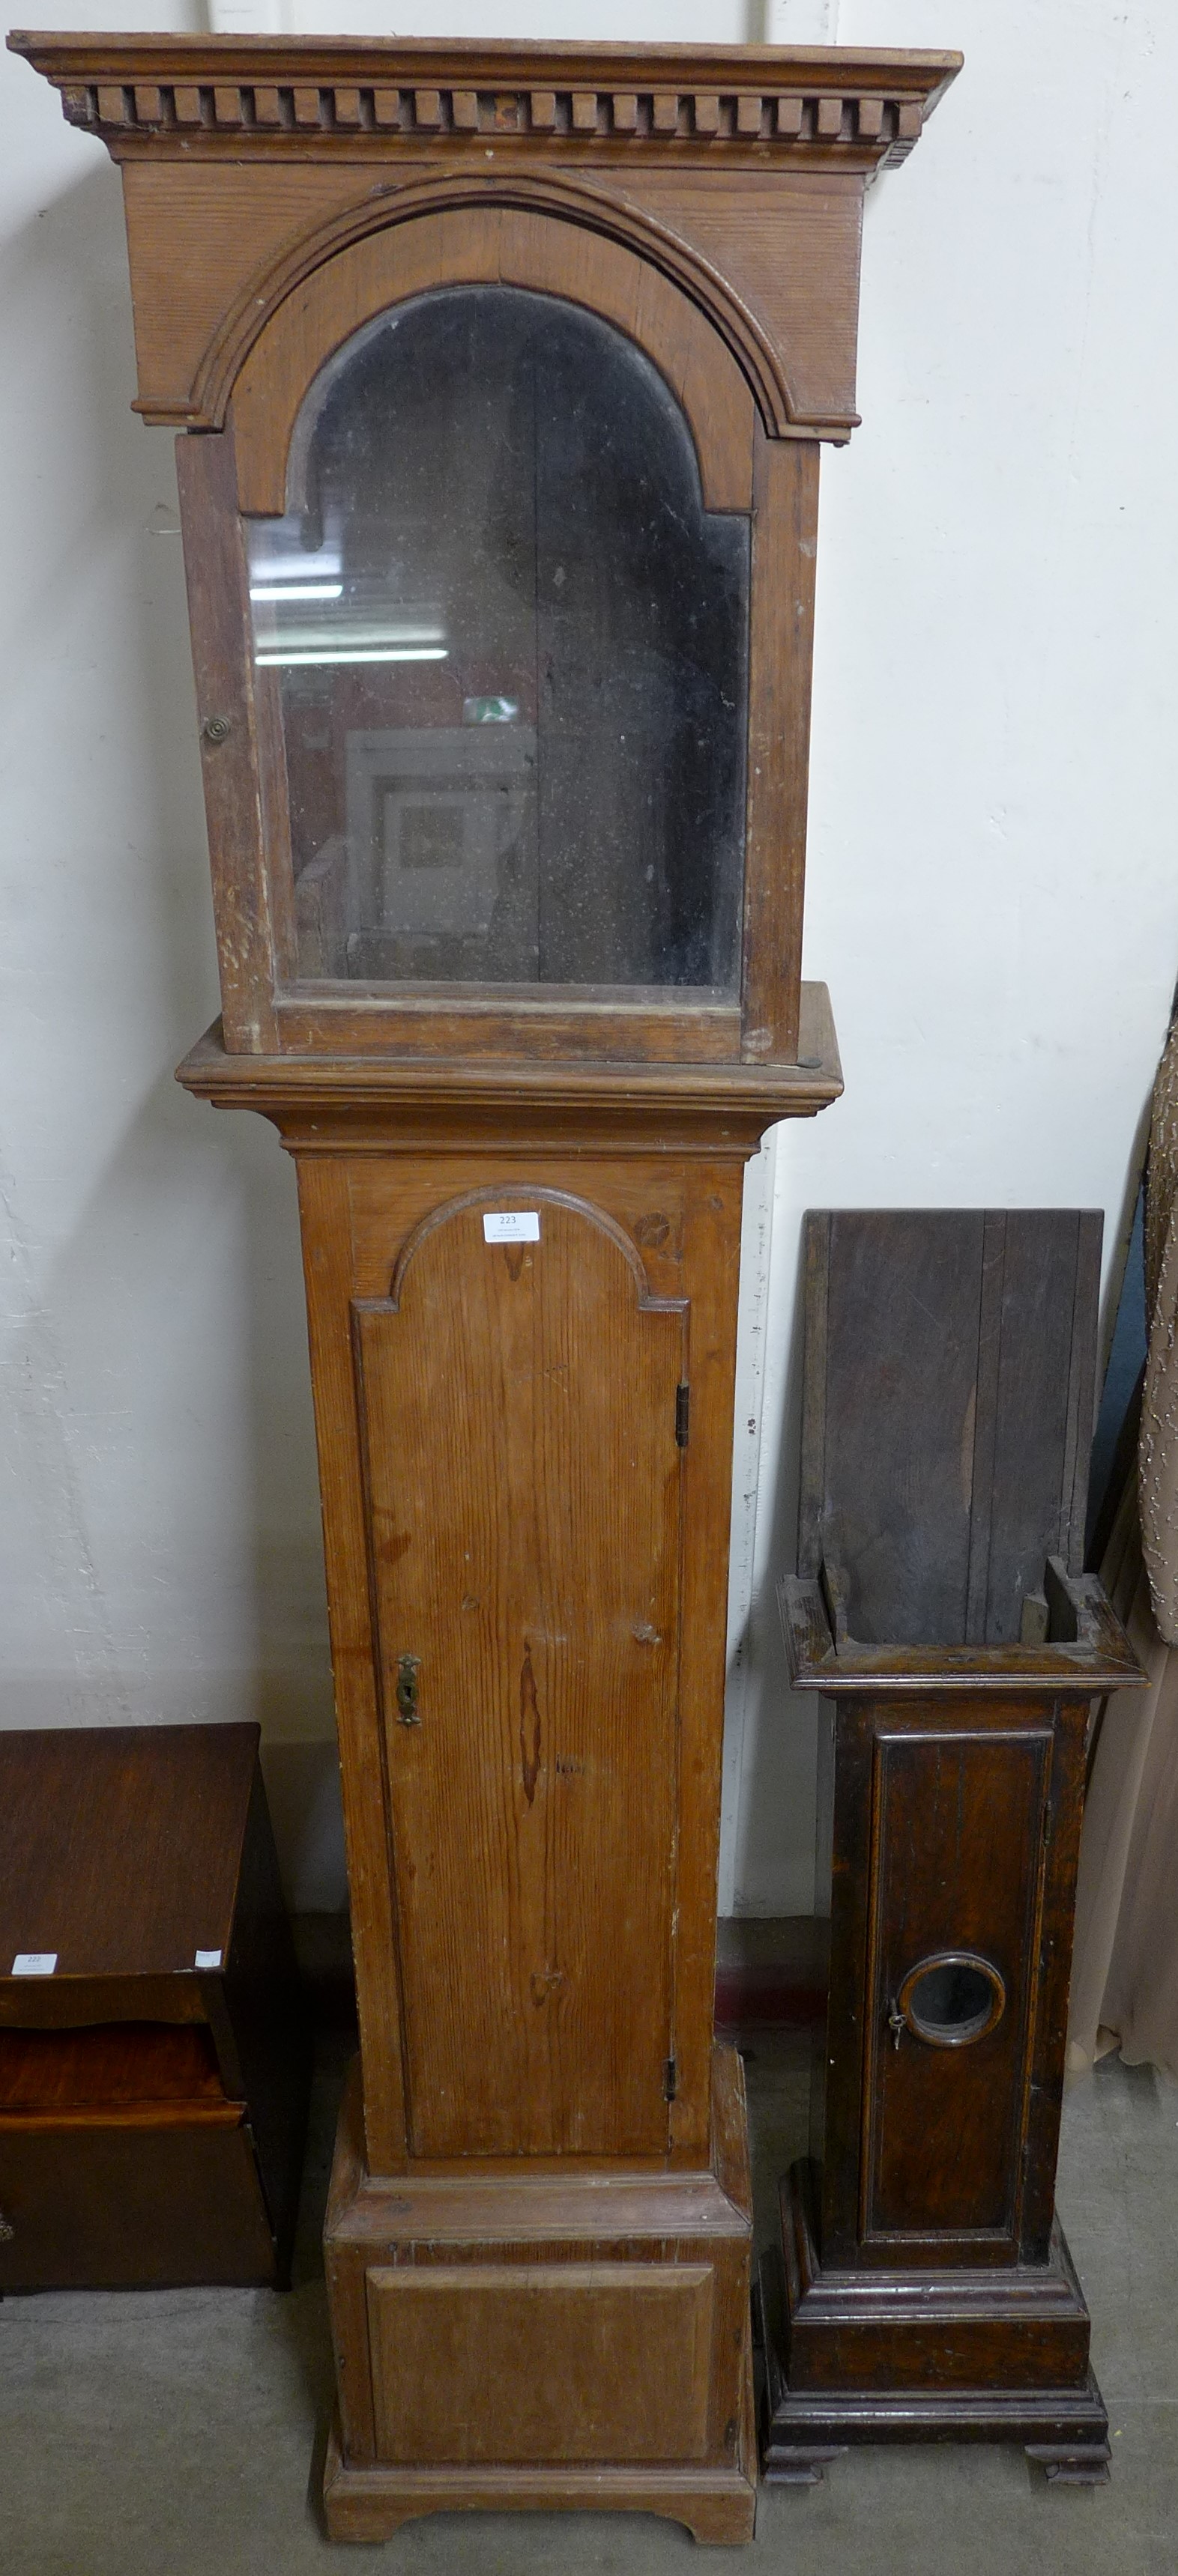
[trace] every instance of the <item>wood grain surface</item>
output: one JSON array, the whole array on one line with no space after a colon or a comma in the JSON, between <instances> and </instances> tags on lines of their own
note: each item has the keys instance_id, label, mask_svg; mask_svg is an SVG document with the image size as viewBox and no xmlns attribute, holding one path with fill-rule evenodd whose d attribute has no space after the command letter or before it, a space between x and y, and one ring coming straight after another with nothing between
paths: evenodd
<instances>
[{"instance_id":1,"label":"wood grain surface","mask_svg":"<svg viewBox=\"0 0 1178 2576\"><path fill-rule=\"evenodd\" d=\"M624 245L548 215L493 205L431 214L361 238L315 269L276 308L236 376L230 410L235 433L240 507L246 513L281 514L287 505L287 462L296 415L312 379L348 336L397 303L445 285L484 283L510 285L562 298L596 312L644 350L669 384L691 427L707 509L748 513L752 502L753 403L748 385L729 350L682 291Z\"/></svg>"},{"instance_id":2,"label":"wood grain surface","mask_svg":"<svg viewBox=\"0 0 1178 2576\"><path fill-rule=\"evenodd\" d=\"M1018 1644L1025 1596L1041 1588L1045 1559L1057 1554L1072 1573L1082 1566L1088 1456L1092 1432L1101 1217L1088 1211L940 1211L815 1212L806 1217L806 1349L799 1571L813 1576L822 1561L846 1575L849 1634L858 1643L939 1647Z\"/></svg>"},{"instance_id":3,"label":"wood grain surface","mask_svg":"<svg viewBox=\"0 0 1178 2576\"><path fill-rule=\"evenodd\" d=\"M21 2290L124 2288L229 2283L265 2285L276 2281L275 2248L247 2122L240 2106L224 2105L220 2116L179 2119L166 2105L153 2119L93 2118L45 2125L32 2120L0 2125L0 2209L13 2233L0 2244L0 2294Z\"/></svg>"},{"instance_id":4,"label":"wood grain surface","mask_svg":"<svg viewBox=\"0 0 1178 2576\"><path fill-rule=\"evenodd\" d=\"M420 2465L484 2461L539 2464L554 2458L608 2462L623 2458L696 2461L706 2458L713 2274L708 2264L641 2262L372 2266L367 2285L378 2458ZM488 2416L487 2389L495 2391L495 2414ZM640 2377L642 2404L635 2407L635 2376Z\"/></svg>"},{"instance_id":5,"label":"wood grain surface","mask_svg":"<svg viewBox=\"0 0 1178 2576\"><path fill-rule=\"evenodd\" d=\"M886 2242L894 2254L934 2239L938 2260L1014 2261L1018 2255L1024 2105L1035 2031L1036 1981L1026 1971L1035 1958L1045 1856L1043 1822L1052 1751L1052 1726L1031 1711L1029 1724L947 1733L879 1728L875 1738L872 1793L873 1822L864 2081L865 2124L859 2233L865 2251ZM905 1978L922 1960L946 1950L980 1954L1002 1975L1006 2000L996 2027L970 2045L937 2048L888 2024Z\"/></svg>"},{"instance_id":6,"label":"wood grain surface","mask_svg":"<svg viewBox=\"0 0 1178 2576\"><path fill-rule=\"evenodd\" d=\"M171 2105L179 2117L226 2116L233 2124L241 2117L241 2104L227 2102L213 2042L206 2027L188 2024L114 2023L66 2030L0 2029L0 2126L16 2121L51 2121L92 2117L96 2111L108 2116L157 2118Z\"/></svg>"},{"instance_id":7,"label":"wood grain surface","mask_svg":"<svg viewBox=\"0 0 1178 2576\"><path fill-rule=\"evenodd\" d=\"M0 2244L0 2289L285 2278L289 2263L300 2182L310 2069L308 2029L258 1760L257 1725L206 1725L12 1732L0 1738L0 2206L14 2234ZM13 1974L17 1953L56 1953L51 1975Z\"/></svg>"},{"instance_id":8,"label":"wood grain surface","mask_svg":"<svg viewBox=\"0 0 1178 2576\"><path fill-rule=\"evenodd\" d=\"M243 1056L227 1051L221 1021L214 1022L178 1067L176 1078L195 1095L223 1107L257 1109L274 1120L285 1140L305 1156L349 1146L379 1154L432 1147L460 1154L477 1144L529 1156L567 1146L608 1152L714 1156L720 1150L748 1155L777 1119L815 1115L842 1095L843 1080L828 988L807 982L801 988L799 1061L792 1065L596 1065L576 1062L404 1061L371 1055Z\"/></svg>"},{"instance_id":9,"label":"wood grain surface","mask_svg":"<svg viewBox=\"0 0 1178 2576\"><path fill-rule=\"evenodd\" d=\"M272 719L259 738L250 635L248 582L241 522L236 510L236 476L231 432L218 439L178 440L176 461L212 882L225 1041L236 1051L265 1054L280 1043L273 1005L277 976L275 872L268 867L262 815L264 784L258 744L273 745L272 691L267 694Z\"/></svg>"},{"instance_id":10,"label":"wood grain surface","mask_svg":"<svg viewBox=\"0 0 1178 2576\"><path fill-rule=\"evenodd\" d=\"M482 2161L441 2173L375 2178L364 2167L357 2073L344 2091L325 2227L325 2256L340 2388L340 2453L324 2473L328 2520L340 2536L378 2536L412 2513L483 2503L507 2509L591 2504L675 2512L708 2537L749 2538L754 2500L749 2285L752 2213L742 2072L734 2049L713 2052L711 2148L706 2162L678 2172L620 2160L591 2170L573 2160L539 2174L521 2157L494 2171Z\"/></svg>"},{"instance_id":11,"label":"wood grain surface","mask_svg":"<svg viewBox=\"0 0 1178 2576\"><path fill-rule=\"evenodd\" d=\"M100 136L123 166L136 309L141 407L151 416L220 427L234 372L278 301L354 235L451 202L562 203L567 219L633 248L680 286L731 346L772 434L847 435L855 423L854 366L862 194L871 174L906 157L961 63L959 54L775 48L559 46L72 36L18 34L9 41L60 89L69 121Z\"/></svg>"},{"instance_id":12,"label":"wood grain surface","mask_svg":"<svg viewBox=\"0 0 1178 2576\"><path fill-rule=\"evenodd\" d=\"M555 2151L655 2153L667 2145L675 1867L681 1451L676 1442L676 1389L686 1375L684 1307L645 1295L639 1256L599 1213L540 1188L521 1198L519 1189L434 1210L403 1253L392 1298L355 1307L370 1545L393 1837L412 2152L424 2156ZM486 1242L483 1219L497 1197L538 1217L539 1242ZM405 1653L420 1659L418 1722L400 1722L397 1665Z\"/></svg>"},{"instance_id":13,"label":"wood grain surface","mask_svg":"<svg viewBox=\"0 0 1178 2576\"><path fill-rule=\"evenodd\" d=\"M0 2017L16 1986L27 1996L30 1982L10 1976L16 1953L57 1953L54 1989L70 1978L194 1976L197 1948L229 1956L239 1863L257 1757L259 1728L248 1724L0 1732Z\"/></svg>"},{"instance_id":14,"label":"wood grain surface","mask_svg":"<svg viewBox=\"0 0 1178 2576\"><path fill-rule=\"evenodd\" d=\"M790 1060L799 1053L801 951L807 812L819 466L818 452L761 436L756 441L750 632L748 776L741 1054L747 1061Z\"/></svg>"},{"instance_id":15,"label":"wood grain surface","mask_svg":"<svg viewBox=\"0 0 1178 2576\"><path fill-rule=\"evenodd\" d=\"M798 1576L779 1593L792 1684L833 1698L820 1735L819 1901L829 1892L829 1999L811 2104L814 2164L794 2169L783 2189L782 2267L764 2274L767 2375L763 2454L768 2477L805 2482L851 2440L1018 2439L1055 2474L1099 2480L1108 2462L1107 2417L1089 2367L1089 2317L1053 2216L1086 1730L1092 1696L1145 1678L1096 1579L1080 1573L1092 1411L1100 1217L1067 1211L820 1212L806 1219L806 1348ZM945 1980L939 2006L929 2004L928 1978Z\"/></svg>"}]
</instances>

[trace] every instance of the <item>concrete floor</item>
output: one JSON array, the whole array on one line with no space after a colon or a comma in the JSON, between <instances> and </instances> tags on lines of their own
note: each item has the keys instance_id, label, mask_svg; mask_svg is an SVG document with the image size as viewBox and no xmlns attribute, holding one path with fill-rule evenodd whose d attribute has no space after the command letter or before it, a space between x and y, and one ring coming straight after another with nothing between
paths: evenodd
<instances>
[{"instance_id":1,"label":"concrete floor","mask_svg":"<svg viewBox=\"0 0 1178 2576\"><path fill-rule=\"evenodd\" d=\"M409 2576L648 2575L744 2565L752 2576L983 2576L1174 2576L1178 2565L1178 2083L1109 2059L1067 2100L1058 2204L1093 2312L1093 2356L1113 2422L1114 2478L1106 2490L1049 2489L1015 2449L866 2450L839 2460L816 2490L761 2492L756 2542L746 2554L702 2550L678 2527L635 2516L443 2516L409 2525L383 2548L331 2549L318 2524L313 2496L331 2398L331 2367L317 2246L334 2109L347 2048L339 2037L324 2043L294 2291L49 2295L0 2303L0 2568L5 2576L321 2576L332 2566L375 2566ZM760 2239L771 2236L776 2176L803 2142L805 2081L800 2050L783 2035L758 2029L746 2043Z\"/></svg>"}]
</instances>

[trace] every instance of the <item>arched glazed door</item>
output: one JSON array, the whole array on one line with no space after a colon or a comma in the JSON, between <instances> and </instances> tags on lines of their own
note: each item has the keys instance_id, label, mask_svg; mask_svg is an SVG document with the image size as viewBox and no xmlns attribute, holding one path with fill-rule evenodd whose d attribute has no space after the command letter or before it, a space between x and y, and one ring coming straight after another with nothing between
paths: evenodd
<instances>
[{"instance_id":1,"label":"arched glazed door","mask_svg":"<svg viewBox=\"0 0 1178 2576\"><path fill-rule=\"evenodd\" d=\"M672 1063L794 1062L800 1025L800 930L817 467L815 443L766 433L749 380L716 316L635 250L556 213L489 205L479 213L420 210L334 249L280 297L239 359L221 435L181 441L179 458L212 862L218 884L225 1043L230 1051Z\"/></svg>"},{"instance_id":2,"label":"arched glazed door","mask_svg":"<svg viewBox=\"0 0 1178 2576\"><path fill-rule=\"evenodd\" d=\"M711 1002L738 998L744 827L749 521L704 510L695 446L683 412L650 360L611 323L562 299L509 286L456 285L394 307L349 339L312 383L293 430L286 515L249 523L250 590L258 687L274 692L284 774L273 819L289 846L294 906L294 981L471 988L606 988L619 995L675 988Z\"/></svg>"}]
</instances>

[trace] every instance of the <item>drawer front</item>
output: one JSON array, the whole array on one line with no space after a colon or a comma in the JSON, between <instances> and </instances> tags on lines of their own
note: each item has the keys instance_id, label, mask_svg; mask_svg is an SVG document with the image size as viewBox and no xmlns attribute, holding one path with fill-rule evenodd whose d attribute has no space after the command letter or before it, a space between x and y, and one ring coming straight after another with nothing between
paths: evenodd
<instances>
[{"instance_id":1,"label":"drawer front","mask_svg":"<svg viewBox=\"0 0 1178 2576\"><path fill-rule=\"evenodd\" d=\"M367 2289L377 2457L389 2464L700 2461L706 2456L714 2275L709 2264L633 2263L446 2264L370 2268Z\"/></svg>"},{"instance_id":2,"label":"drawer front","mask_svg":"<svg viewBox=\"0 0 1178 2576\"><path fill-rule=\"evenodd\" d=\"M881 1732L875 1746L861 2227L863 2242L879 2253L913 2247L940 2261L1016 2259L1024 2104L1032 2047L1045 1808L1052 1744L1050 1728L1010 1730Z\"/></svg>"},{"instance_id":3,"label":"drawer front","mask_svg":"<svg viewBox=\"0 0 1178 2576\"><path fill-rule=\"evenodd\" d=\"M0 2292L64 2287L105 2288L270 2282L276 2263L250 2136L245 2126L96 2122L0 2129L0 2214L11 2233L0 2241Z\"/></svg>"}]
</instances>

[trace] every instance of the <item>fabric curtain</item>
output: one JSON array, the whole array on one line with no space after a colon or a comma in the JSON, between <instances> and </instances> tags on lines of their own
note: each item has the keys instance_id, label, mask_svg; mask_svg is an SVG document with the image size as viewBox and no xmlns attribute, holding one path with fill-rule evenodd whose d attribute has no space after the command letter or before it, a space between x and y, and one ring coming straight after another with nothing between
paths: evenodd
<instances>
[{"instance_id":1,"label":"fabric curtain","mask_svg":"<svg viewBox=\"0 0 1178 2576\"><path fill-rule=\"evenodd\" d=\"M1137 1468L1127 1481L1099 1572L1148 1677L1148 1689L1116 1693L1103 1705L1092 1754L1080 1858L1069 2035L1069 2065L1078 2071L1118 2042L1126 2063L1153 2062L1178 2074L1178 1022L1171 1032L1154 1091L1146 1190L1145 1259L1149 1334Z\"/></svg>"}]
</instances>

